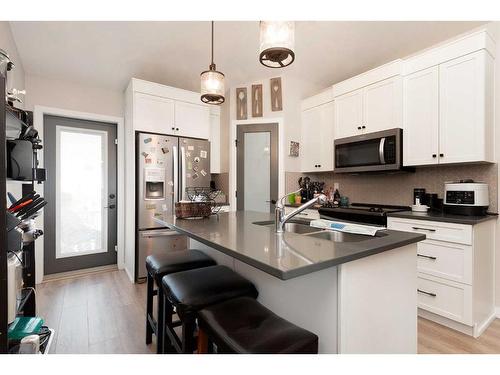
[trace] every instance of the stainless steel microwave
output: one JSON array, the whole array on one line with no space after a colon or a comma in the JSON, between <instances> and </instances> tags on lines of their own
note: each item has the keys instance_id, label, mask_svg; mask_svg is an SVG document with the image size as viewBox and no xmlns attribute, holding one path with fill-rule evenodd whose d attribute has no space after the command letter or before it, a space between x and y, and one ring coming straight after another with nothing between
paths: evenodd
<instances>
[{"instance_id":1,"label":"stainless steel microwave","mask_svg":"<svg viewBox=\"0 0 500 375\"><path fill-rule=\"evenodd\" d=\"M397 128L387 130L338 139L334 140L334 149L335 173L350 173L387 171L396 171L402 169L402 138L402 129Z\"/></svg>"}]
</instances>

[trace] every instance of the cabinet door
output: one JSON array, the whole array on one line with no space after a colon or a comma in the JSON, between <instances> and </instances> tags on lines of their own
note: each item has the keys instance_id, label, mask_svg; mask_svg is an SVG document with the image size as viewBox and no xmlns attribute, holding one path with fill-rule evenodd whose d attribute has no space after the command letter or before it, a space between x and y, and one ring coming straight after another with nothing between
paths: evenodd
<instances>
[{"instance_id":1,"label":"cabinet door","mask_svg":"<svg viewBox=\"0 0 500 375\"><path fill-rule=\"evenodd\" d=\"M210 114L210 173L221 173L221 155L220 132L220 114Z\"/></svg>"},{"instance_id":2,"label":"cabinet door","mask_svg":"<svg viewBox=\"0 0 500 375\"><path fill-rule=\"evenodd\" d=\"M316 135L320 140L321 144L320 151L320 156L318 160L318 171L332 171L334 167L334 102L329 102L318 107L319 115L319 131Z\"/></svg>"},{"instance_id":3,"label":"cabinet door","mask_svg":"<svg viewBox=\"0 0 500 375\"><path fill-rule=\"evenodd\" d=\"M321 128L321 112L318 107L317 107L302 111L301 120L301 145L300 149L301 165L302 172L314 172L318 171L318 166L320 163L322 142L319 129Z\"/></svg>"},{"instance_id":4,"label":"cabinet door","mask_svg":"<svg viewBox=\"0 0 500 375\"><path fill-rule=\"evenodd\" d=\"M301 159L301 168L302 172L312 172L333 171L333 151L334 103L330 102L304 111L302 112L301 135L302 140L300 153Z\"/></svg>"},{"instance_id":5,"label":"cabinet door","mask_svg":"<svg viewBox=\"0 0 500 375\"><path fill-rule=\"evenodd\" d=\"M481 51L449 61L439 66L440 84L439 98L440 102L440 124L439 141L440 163L450 163L480 161L485 160L486 116L486 82L485 78L486 72L486 52Z\"/></svg>"},{"instance_id":6,"label":"cabinet door","mask_svg":"<svg viewBox=\"0 0 500 375\"><path fill-rule=\"evenodd\" d=\"M363 89L363 102L364 106L363 117L363 132L374 132L394 128L402 127L402 88L401 77L394 77L373 84L368 86Z\"/></svg>"},{"instance_id":7,"label":"cabinet door","mask_svg":"<svg viewBox=\"0 0 500 375\"><path fill-rule=\"evenodd\" d=\"M208 107L203 105L198 105L179 101L175 103L175 122L176 134L180 136L205 139L209 139L210 129L210 112Z\"/></svg>"},{"instance_id":8,"label":"cabinet door","mask_svg":"<svg viewBox=\"0 0 500 375\"><path fill-rule=\"evenodd\" d=\"M173 132L172 128L174 125L174 101L169 99L147 94L135 92L134 95L134 126L135 130L145 131L164 134L172 134Z\"/></svg>"},{"instance_id":9,"label":"cabinet door","mask_svg":"<svg viewBox=\"0 0 500 375\"><path fill-rule=\"evenodd\" d=\"M435 66L412 74L404 77L403 84L403 122L404 126L403 137L403 162L404 166L413 166L434 164L438 164L439 102L439 68Z\"/></svg>"},{"instance_id":10,"label":"cabinet door","mask_svg":"<svg viewBox=\"0 0 500 375\"><path fill-rule=\"evenodd\" d=\"M356 135L361 133L361 130L357 128L362 126L363 118L362 119L363 107L363 90L360 89L337 97L335 99L335 139Z\"/></svg>"}]
</instances>

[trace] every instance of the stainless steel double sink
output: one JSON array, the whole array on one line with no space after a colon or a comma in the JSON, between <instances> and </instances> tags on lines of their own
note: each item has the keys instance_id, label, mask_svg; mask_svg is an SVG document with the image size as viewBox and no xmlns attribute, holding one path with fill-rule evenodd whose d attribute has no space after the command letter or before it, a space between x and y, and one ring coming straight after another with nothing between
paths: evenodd
<instances>
[{"instance_id":1,"label":"stainless steel double sink","mask_svg":"<svg viewBox=\"0 0 500 375\"><path fill-rule=\"evenodd\" d=\"M315 238L338 242L360 242L375 238L371 236L369 236L342 232L322 229L311 227L309 221L292 220L284 224L284 228L285 232L289 232ZM274 228L275 225L274 221L263 221L261 222L254 222L253 224L270 227ZM376 237L382 237L388 234L379 231L375 236Z\"/></svg>"}]
</instances>

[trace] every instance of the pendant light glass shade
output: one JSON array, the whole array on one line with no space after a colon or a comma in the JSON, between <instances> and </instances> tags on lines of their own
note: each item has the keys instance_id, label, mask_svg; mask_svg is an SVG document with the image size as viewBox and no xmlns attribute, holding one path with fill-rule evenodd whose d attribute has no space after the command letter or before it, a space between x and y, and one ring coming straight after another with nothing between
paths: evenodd
<instances>
[{"instance_id":1,"label":"pendant light glass shade","mask_svg":"<svg viewBox=\"0 0 500 375\"><path fill-rule=\"evenodd\" d=\"M216 70L216 66L213 60L214 32L214 23L212 20L212 42L211 46L212 56L211 63L209 67L209 70L202 72L200 77L201 79L201 101L208 104L222 104L225 100L224 94L225 92L224 78L224 74Z\"/></svg>"},{"instance_id":2,"label":"pendant light glass shade","mask_svg":"<svg viewBox=\"0 0 500 375\"><path fill-rule=\"evenodd\" d=\"M295 56L294 50L295 44L294 32L295 28L295 23L292 21L260 21L260 52L259 59L262 64L268 67L275 68L285 67L293 63Z\"/></svg>"},{"instance_id":3,"label":"pendant light glass shade","mask_svg":"<svg viewBox=\"0 0 500 375\"><path fill-rule=\"evenodd\" d=\"M222 104L225 100L224 95L225 91L224 78L225 78L224 74L216 70L215 64L210 66L209 70L201 73L201 99L204 103L213 104Z\"/></svg>"}]
</instances>

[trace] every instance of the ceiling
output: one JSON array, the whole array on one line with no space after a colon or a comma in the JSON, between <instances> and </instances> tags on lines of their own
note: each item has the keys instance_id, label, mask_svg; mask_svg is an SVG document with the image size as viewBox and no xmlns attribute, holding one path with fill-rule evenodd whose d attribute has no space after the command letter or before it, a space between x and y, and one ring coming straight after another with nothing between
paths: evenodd
<instances>
[{"instance_id":1,"label":"ceiling","mask_svg":"<svg viewBox=\"0 0 500 375\"><path fill-rule=\"evenodd\" d=\"M206 70L210 62L210 22L125 22L11 22L11 27L26 74L70 81L110 89L123 90L132 76L190 90L199 91L199 75L202 70ZM296 60L291 66L279 71L263 67L258 61L259 37L259 22L221 22L215 22L215 61L219 70L225 73L228 87L265 78L278 74L288 74L321 87L325 87L397 58L406 56L451 37L477 27L485 22L397 22L367 21L297 22L295 35L296 43Z\"/></svg>"}]
</instances>

